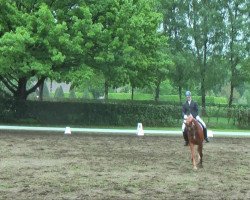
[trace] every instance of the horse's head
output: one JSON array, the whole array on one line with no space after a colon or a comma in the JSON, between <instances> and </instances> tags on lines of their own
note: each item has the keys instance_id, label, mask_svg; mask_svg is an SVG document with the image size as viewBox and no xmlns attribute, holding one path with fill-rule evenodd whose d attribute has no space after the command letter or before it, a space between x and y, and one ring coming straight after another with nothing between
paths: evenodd
<instances>
[{"instance_id":1,"label":"horse's head","mask_svg":"<svg viewBox=\"0 0 250 200\"><path fill-rule=\"evenodd\" d=\"M191 123L192 125L192 123L194 119L192 115L188 115L188 117L186 119L186 124L188 127Z\"/></svg>"},{"instance_id":2,"label":"horse's head","mask_svg":"<svg viewBox=\"0 0 250 200\"><path fill-rule=\"evenodd\" d=\"M185 123L188 130L189 131L193 130L194 129L194 125L193 121L194 119L192 115L190 115L186 118L186 122Z\"/></svg>"}]
</instances>

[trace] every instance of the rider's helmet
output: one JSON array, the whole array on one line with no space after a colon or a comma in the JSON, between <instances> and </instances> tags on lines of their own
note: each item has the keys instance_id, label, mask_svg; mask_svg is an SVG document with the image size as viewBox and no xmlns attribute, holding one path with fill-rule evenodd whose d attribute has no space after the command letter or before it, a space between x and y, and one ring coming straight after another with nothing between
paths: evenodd
<instances>
[{"instance_id":1,"label":"rider's helmet","mask_svg":"<svg viewBox=\"0 0 250 200\"><path fill-rule=\"evenodd\" d=\"M186 91L185 95L187 96L185 97L191 96L191 92L190 91Z\"/></svg>"}]
</instances>

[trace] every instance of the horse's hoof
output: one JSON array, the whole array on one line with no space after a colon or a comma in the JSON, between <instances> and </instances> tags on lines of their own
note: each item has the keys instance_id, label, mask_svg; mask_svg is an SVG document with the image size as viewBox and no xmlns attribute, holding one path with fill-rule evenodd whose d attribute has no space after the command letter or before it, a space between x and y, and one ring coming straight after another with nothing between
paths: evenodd
<instances>
[{"instance_id":1,"label":"horse's hoof","mask_svg":"<svg viewBox=\"0 0 250 200\"><path fill-rule=\"evenodd\" d=\"M197 170L197 167L195 166L192 168L195 170Z\"/></svg>"},{"instance_id":2,"label":"horse's hoof","mask_svg":"<svg viewBox=\"0 0 250 200\"><path fill-rule=\"evenodd\" d=\"M200 168L203 168L203 165L200 163L199 162L197 166Z\"/></svg>"}]
</instances>

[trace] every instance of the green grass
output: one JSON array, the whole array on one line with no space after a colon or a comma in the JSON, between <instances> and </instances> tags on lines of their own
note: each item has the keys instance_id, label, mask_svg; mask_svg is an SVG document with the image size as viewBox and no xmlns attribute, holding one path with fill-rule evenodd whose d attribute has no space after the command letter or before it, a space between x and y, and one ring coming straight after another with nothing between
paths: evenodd
<instances>
[{"instance_id":1,"label":"green grass","mask_svg":"<svg viewBox=\"0 0 250 200\"><path fill-rule=\"evenodd\" d=\"M127 100L131 100L131 93L109 93L109 99ZM134 96L134 100L154 100L154 96L151 94L145 94L139 93L135 93Z\"/></svg>"},{"instance_id":2,"label":"green grass","mask_svg":"<svg viewBox=\"0 0 250 200\"><path fill-rule=\"evenodd\" d=\"M221 117L218 118L214 117L203 117L204 122L206 123L207 127L215 129L221 129L230 130L228 129L234 130L238 130L239 128L237 126L236 122L232 119L225 118Z\"/></svg>"},{"instance_id":3,"label":"green grass","mask_svg":"<svg viewBox=\"0 0 250 200\"><path fill-rule=\"evenodd\" d=\"M131 100L132 93L111 93L111 92L107 95L109 95L109 99L126 100ZM138 100L153 101L155 97L154 98L154 94L150 94L134 92L134 100ZM206 98L209 103L223 104L227 104L227 99L224 97L217 97L207 96ZM175 102L179 103L179 96L177 95L160 95L160 101ZM82 94L78 92L78 93L76 92L77 99L78 97L82 98L83 95ZM194 96L193 98L200 101L201 97L199 96ZM68 95L69 94L65 93L65 97L68 97ZM92 96L91 98L93 98Z\"/></svg>"},{"instance_id":4,"label":"green grass","mask_svg":"<svg viewBox=\"0 0 250 200\"><path fill-rule=\"evenodd\" d=\"M206 97L206 101L207 103L218 104L227 104L227 100L225 97L221 97L208 96ZM131 93L109 93L109 99L130 100L131 98ZM154 94L136 93L134 93L134 100L154 100ZM172 102L176 102L179 103L179 96L177 95L160 95L160 101ZM201 97L199 96L195 96L192 98L199 102L201 101ZM183 100L184 102L184 99Z\"/></svg>"}]
</instances>

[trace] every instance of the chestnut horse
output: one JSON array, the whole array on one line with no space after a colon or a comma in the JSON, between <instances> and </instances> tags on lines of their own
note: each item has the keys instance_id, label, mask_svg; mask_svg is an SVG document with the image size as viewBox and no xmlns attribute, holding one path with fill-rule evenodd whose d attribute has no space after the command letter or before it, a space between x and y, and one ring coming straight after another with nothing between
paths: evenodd
<instances>
[{"instance_id":1,"label":"chestnut horse","mask_svg":"<svg viewBox=\"0 0 250 200\"><path fill-rule=\"evenodd\" d=\"M202 162L203 152L202 154L203 146L203 142L204 138L203 129L202 127L196 119L191 115L189 115L186 120L186 125L188 138L189 144L191 151L191 156L193 167L193 169L197 170L197 167L195 159L195 145L198 145L198 154L199 166L202 167Z\"/></svg>"}]
</instances>

